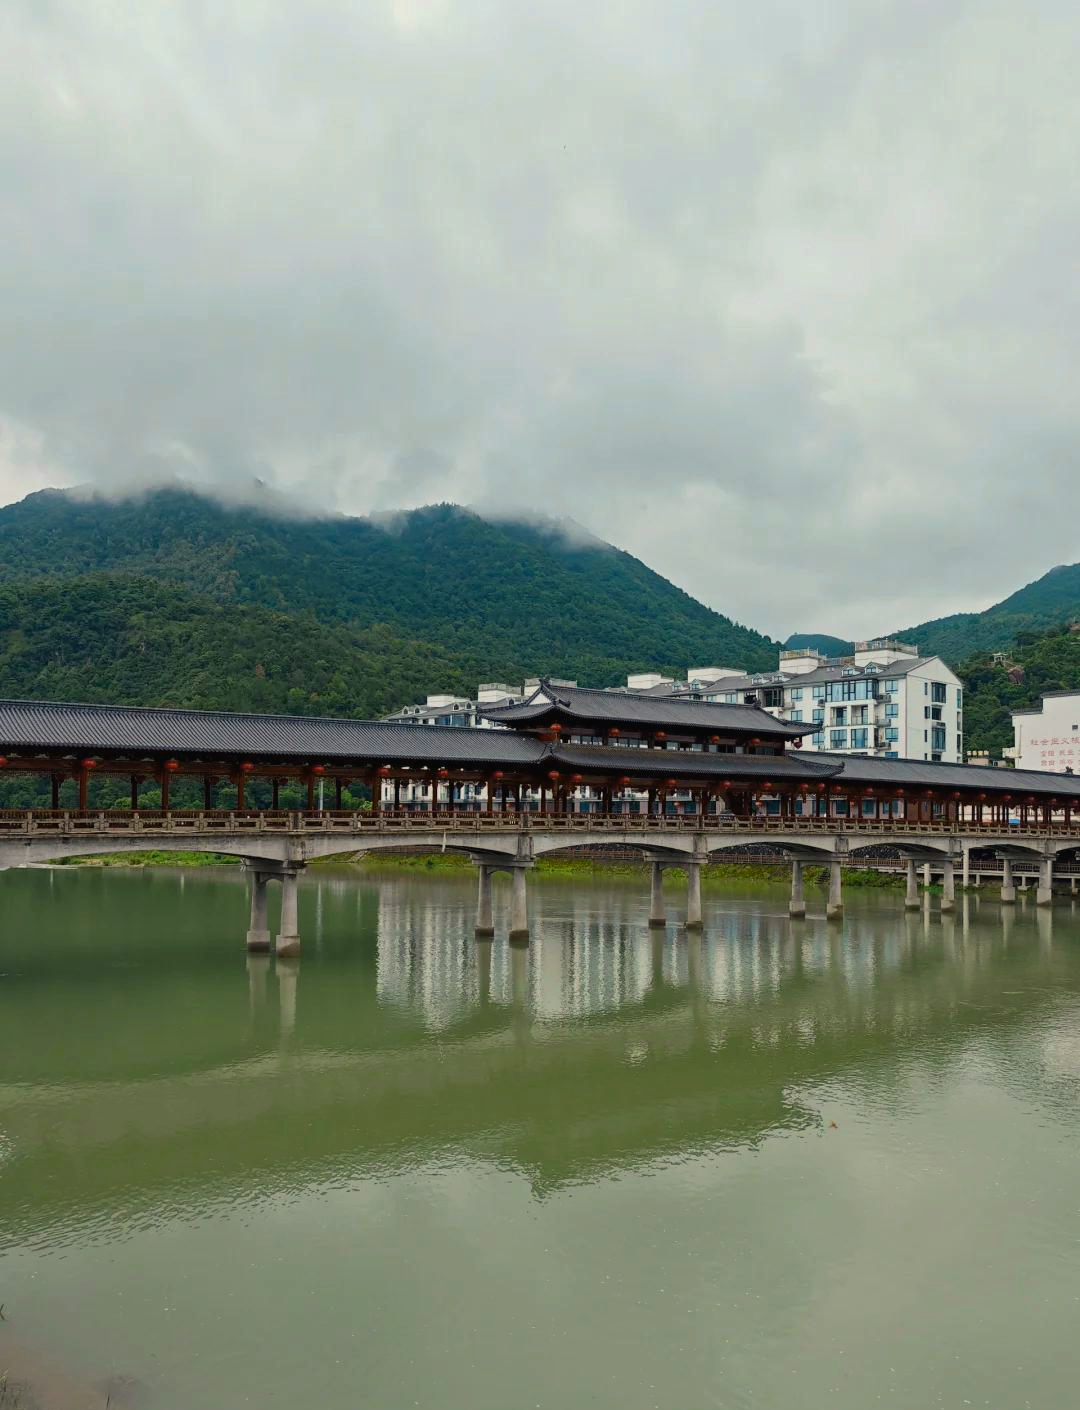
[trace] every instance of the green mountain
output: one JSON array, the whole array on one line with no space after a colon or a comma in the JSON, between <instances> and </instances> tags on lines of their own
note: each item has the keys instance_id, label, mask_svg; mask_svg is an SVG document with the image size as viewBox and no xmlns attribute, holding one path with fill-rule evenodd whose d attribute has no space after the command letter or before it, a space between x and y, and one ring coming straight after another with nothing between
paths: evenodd
<instances>
[{"instance_id":1,"label":"green mountain","mask_svg":"<svg viewBox=\"0 0 1080 1410\"><path fill-rule=\"evenodd\" d=\"M1058 627L1062 622L1080 618L1080 564L1057 567L983 612L954 614L888 635L919 646L926 655L938 655L953 665L974 653L1000 650L1010 645L1021 632Z\"/></svg>"},{"instance_id":2,"label":"green mountain","mask_svg":"<svg viewBox=\"0 0 1080 1410\"><path fill-rule=\"evenodd\" d=\"M1017 709L1038 708L1041 695L1051 691L1080 689L1080 634L1065 626L1058 626L1042 632L1022 631L1002 661L994 662L992 652L979 652L962 663L957 670L965 684L964 707L965 734L969 749L985 749L996 755L1015 741L1010 712Z\"/></svg>"},{"instance_id":3,"label":"green mountain","mask_svg":"<svg viewBox=\"0 0 1080 1410\"><path fill-rule=\"evenodd\" d=\"M825 634L805 633L792 633L783 644L784 649L797 650L815 650L826 656L833 657L848 655L853 651L854 645L852 641Z\"/></svg>"},{"instance_id":4,"label":"green mountain","mask_svg":"<svg viewBox=\"0 0 1080 1410\"><path fill-rule=\"evenodd\" d=\"M349 517L292 517L258 508L229 508L190 491L171 489L117 502L47 490L0 510L0 695L92 699L313 713L379 714L436 689L469 690L482 680L521 681L524 676L550 673L602 685L619 683L629 670L683 670L689 662L734 662L753 670L775 665L777 644L698 603L631 555L555 524L494 523L452 505L432 506L381 522Z\"/></svg>"}]
</instances>

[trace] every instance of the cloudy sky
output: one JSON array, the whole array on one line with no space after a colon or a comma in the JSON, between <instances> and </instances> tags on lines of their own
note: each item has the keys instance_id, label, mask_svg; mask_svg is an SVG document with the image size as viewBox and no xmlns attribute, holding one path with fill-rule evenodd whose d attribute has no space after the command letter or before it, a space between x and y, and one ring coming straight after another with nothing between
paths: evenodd
<instances>
[{"instance_id":1,"label":"cloudy sky","mask_svg":"<svg viewBox=\"0 0 1080 1410\"><path fill-rule=\"evenodd\" d=\"M0 501L52 483L123 487L176 476L238 493L257 476L317 507L356 513L452 499L498 513L526 509L568 516L632 552L713 606L763 630L871 634L993 601L1057 563L1080 559L1080 179L1078 175L1080 8L1071 0L589 0L0 0Z\"/></svg>"}]
</instances>

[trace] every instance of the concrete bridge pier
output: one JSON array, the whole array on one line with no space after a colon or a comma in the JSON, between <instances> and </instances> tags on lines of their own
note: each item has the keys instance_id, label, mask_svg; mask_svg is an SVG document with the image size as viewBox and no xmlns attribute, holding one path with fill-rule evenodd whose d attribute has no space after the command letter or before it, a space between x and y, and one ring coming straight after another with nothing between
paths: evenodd
<instances>
[{"instance_id":1,"label":"concrete bridge pier","mask_svg":"<svg viewBox=\"0 0 1080 1410\"><path fill-rule=\"evenodd\" d=\"M702 913L701 888L701 863L687 861L686 867L688 882L687 909L685 926L686 930L699 931L703 928Z\"/></svg>"},{"instance_id":2,"label":"concrete bridge pier","mask_svg":"<svg viewBox=\"0 0 1080 1410\"><path fill-rule=\"evenodd\" d=\"M794 859L791 864L792 871L791 894L789 904L789 917L794 918L805 918L806 912L803 879L803 864L801 860Z\"/></svg>"},{"instance_id":3,"label":"concrete bridge pier","mask_svg":"<svg viewBox=\"0 0 1080 1410\"><path fill-rule=\"evenodd\" d=\"M1016 889L1014 883L1011 858L1005 857L1003 863L1001 894L1000 899L1003 904L1016 904Z\"/></svg>"},{"instance_id":4,"label":"concrete bridge pier","mask_svg":"<svg viewBox=\"0 0 1080 1410\"><path fill-rule=\"evenodd\" d=\"M662 890L663 864L654 860L651 865L651 879L650 902L649 926L657 928L666 927L666 917Z\"/></svg>"},{"instance_id":5,"label":"concrete bridge pier","mask_svg":"<svg viewBox=\"0 0 1080 1410\"><path fill-rule=\"evenodd\" d=\"M829 862L829 888L826 915L827 920L841 920L843 915L841 863L838 859Z\"/></svg>"},{"instance_id":6,"label":"concrete bridge pier","mask_svg":"<svg viewBox=\"0 0 1080 1410\"><path fill-rule=\"evenodd\" d=\"M1040 907L1049 907L1052 903L1053 859L1050 855L1041 859L1038 887L1036 897L1036 904Z\"/></svg>"},{"instance_id":7,"label":"concrete bridge pier","mask_svg":"<svg viewBox=\"0 0 1080 1410\"><path fill-rule=\"evenodd\" d=\"M268 887L271 877L270 873L253 870L252 877L250 922L246 940L248 952L267 953L271 948L271 939L268 923Z\"/></svg>"},{"instance_id":8,"label":"concrete bridge pier","mask_svg":"<svg viewBox=\"0 0 1080 1410\"><path fill-rule=\"evenodd\" d=\"M906 865L907 873L907 881L905 899L905 910L921 910L921 902L919 893L916 863L913 858L908 858Z\"/></svg>"},{"instance_id":9,"label":"concrete bridge pier","mask_svg":"<svg viewBox=\"0 0 1080 1410\"><path fill-rule=\"evenodd\" d=\"M279 957L297 957L300 952L300 939L298 931L298 871L293 868L284 868L281 873L282 894L280 928L277 938L276 952Z\"/></svg>"},{"instance_id":10,"label":"concrete bridge pier","mask_svg":"<svg viewBox=\"0 0 1080 1410\"><path fill-rule=\"evenodd\" d=\"M942 913L950 913L955 911L955 870L953 860L945 859L943 863L943 891L940 909Z\"/></svg>"},{"instance_id":11,"label":"concrete bridge pier","mask_svg":"<svg viewBox=\"0 0 1080 1410\"><path fill-rule=\"evenodd\" d=\"M475 934L476 938L494 938L491 889L491 868L483 863L478 863L478 896Z\"/></svg>"}]
</instances>

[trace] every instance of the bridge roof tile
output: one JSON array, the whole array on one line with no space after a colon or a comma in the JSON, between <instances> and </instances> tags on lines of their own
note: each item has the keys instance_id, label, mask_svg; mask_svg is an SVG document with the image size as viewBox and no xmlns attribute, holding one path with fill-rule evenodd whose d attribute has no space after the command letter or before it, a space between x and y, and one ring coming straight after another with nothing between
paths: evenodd
<instances>
[{"instance_id":1,"label":"bridge roof tile","mask_svg":"<svg viewBox=\"0 0 1080 1410\"><path fill-rule=\"evenodd\" d=\"M884 759L817 752L815 758L843 764L843 781L853 784L892 787L917 787L946 791L980 791L989 794L1010 793L1016 801L1021 794L1063 798L1080 798L1080 776L1028 770L996 769L970 764L953 764L912 759Z\"/></svg>"},{"instance_id":2,"label":"bridge roof tile","mask_svg":"<svg viewBox=\"0 0 1080 1410\"><path fill-rule=\"evenodd\" d=\"M622 691L565 687L544 680L532 698L520 705L491 708L480 712L484 718L509 725L533 723L551 715L580 720L678 730L712 730L720 734L739 735L769 735L774 737L797 738L812 733L818 727L811 723L798 723L781 720L759 707L696 701L681 697L634 694Z\"/></svg>"},{"instance_id":3,"label":"bridge roof tile","mask_svg":"<svg viewBox=\"0 0 1080 1410\"><path fill-rule=\"evenodd\" d=\"M48 702L0 701L0 750L58 750L142 757L160 755L210 759L233 757L285 761L362 761L369 764L419 761L529 767L544 756L545 746L534 738L505 731L401 724L320 717L297 717L158 708Z\"/></svg>"},{"instance_id":4,"label":"bridge roof tile","mask_svg":"<svg viewBox=\"0 0 1080 1410\"><path fill-rule=\"evenodd\" d=\"M842 772L842 765L832 760L823 763L819 758L794 753L770 756L751 754L716 753L617 748L600 746L574 746L561 744L551 747L550 758L567 768L593 771L600 769L609 774L632 777L654 776L687 779L775 780L794 783L832 777Z\"/></svg>"}]
</instances>

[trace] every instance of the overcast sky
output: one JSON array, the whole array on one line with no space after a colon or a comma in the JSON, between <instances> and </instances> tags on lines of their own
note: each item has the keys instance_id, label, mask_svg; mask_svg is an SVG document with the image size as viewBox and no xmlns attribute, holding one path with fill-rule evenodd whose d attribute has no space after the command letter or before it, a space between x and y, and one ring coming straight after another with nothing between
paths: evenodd
<instances>
[{"instance_id":1,"label":"overcast sky","mask_svg":"<svg viewBox=\"0 0 1080 1410\"><path fill-rule=\"evenodd\" d=\"M775 636L803 629L867 635L993 601L1057 563L1080 560L1080 178L1080 7L1072 0L789 0L278 0L0 0L0 501L52 483L121 486L174 475L234 491L258 476L318 507L355 513L441 501L567 515L635 554L711 605Z\"/></svg>"}]
</instances>

